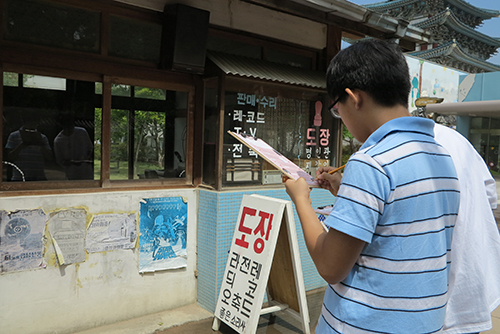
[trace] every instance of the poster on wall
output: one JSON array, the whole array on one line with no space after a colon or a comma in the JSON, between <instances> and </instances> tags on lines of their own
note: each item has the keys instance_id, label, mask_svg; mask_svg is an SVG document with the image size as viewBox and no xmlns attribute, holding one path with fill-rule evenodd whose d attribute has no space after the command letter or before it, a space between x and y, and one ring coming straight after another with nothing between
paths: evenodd
<instances>
[{"instance_id":1,"label":"poster on wall","mask_svg":"<svg viewBox=\"0 0 500 334\"><path fill-rule=\"evenodd\" d=\"M0 211L0 273L29 270L41 267L43 259L43 251L44 247L43 240L43 235L46 224L46 215L42 209L36 209L34 210L21 210L13 212Z\"/></svg>"},{"instance_id":2,"label":"poster on wall","mask_svg":"<svg viewBox=\"0 0 500 334\"><path fill-rule=\"evenodd\" d=\"M50 235L56 254L59 265L68 265L74 263L84 262L85 260L84 242L85 238L85 230L87 218L87 213L85 209L70 208L72 209L61 210L51 213L48 222L48 228Z\"/></svg>"},{"instance_id":3,"label":"poster on wall","mask_svg":"<svg viewBox=\"0 0 500 334\"><path fill-rule=\"evenodd\" d=\"M86 243L85 248L90 253L107 251L121 249L131 249L135 247L137 237L136 214L100 214L94 216L91 223L87 229Z\"/></svg>"},{"instance_id":4,"label":"poster on wall","mask_svg":"<svg viewBox=\"0 0 500 334\"><path fill-rule=\"evenodd\" d=\"M176 197L146 198L141 200L140 205L140 230L139 245L140 249L139 270L140 273L171 269L183 268L187 266L187 252L186 248L187 234L187 198L180 196Z\"/></svg>"}]
</instances>

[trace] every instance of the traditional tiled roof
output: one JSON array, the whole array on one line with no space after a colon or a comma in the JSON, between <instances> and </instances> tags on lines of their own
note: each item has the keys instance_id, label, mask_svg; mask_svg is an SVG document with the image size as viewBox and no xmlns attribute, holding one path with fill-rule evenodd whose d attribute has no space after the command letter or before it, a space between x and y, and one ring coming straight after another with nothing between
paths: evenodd
<instances>
[{"instance_id":1,"label":"traditional tiled roof","mask_svg":"<svg viewBox=\"0 0 500 334\"><path fill-rule=\"evenodd\" d=\"M477 17L483 20L492 18L500 16L500 11L481 8L474 6L467 2L463 0L444 0L450 5L456 7ZM379 12L386 11L400 7L409 6L421 5L423 0L390 0L386 1L380 2L364 5L366 8L374 10ZM430 0L426 0L426 2Z\"/></svg>"},{"instance_id":2,"label":"traditional tiled roof","mask_svg":"<svg viewBox=\"0 0 500 334\"><path fill-rule=\"evenodd\" d=\"M413 25L427 31L430 35L430 43L426 43L435 48L417 52L413 52L409 54L425 59L429 59L445 66L453 67L468 72L477 72L498 71L500 67L485 61L495 54L500 46L500 38L490 37L474 29L485 20L500 16L500 11L480 8L472 5L464 0L388 0L365 5L365 7L383 14L408 20ZM421 44L424 49L426 44Z\"/></svg>"},{"instance_id":3,"label":"traditional tiled roof","mask_svg":"<svg viewBox=\"0 0 500 334\"><path fill-rule=\"evenodd\" d=\"M500 66L481 60L468 54L460 45L456 40L454 40L435 48L429 50L413 52L408 53L409 55L424 59L435 61L435 62L459 69L471 73L476 73L496 71L500 71Z\"/></svg>"},{"instance_id":4,"label":"traditional tiled roof","mask_svg":"<svg viewBox=\"0 0 500 334\"><path fill-rule=\"evenodd\" d=\"M444 25L448 27L452 30L456 31L466 36L482 42L491 46L500 47L500 39L488 36L462 23L448 7L446 10L431 17L430 18L415 24L414 25L423 29L428 29L435 26Z\"/></svg>"}]
</instances>

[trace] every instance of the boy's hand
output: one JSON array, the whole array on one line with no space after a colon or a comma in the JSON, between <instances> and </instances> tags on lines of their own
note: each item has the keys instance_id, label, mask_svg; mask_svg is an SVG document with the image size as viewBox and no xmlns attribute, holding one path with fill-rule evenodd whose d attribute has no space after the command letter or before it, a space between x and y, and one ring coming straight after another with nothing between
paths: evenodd
<instances>
[{"instance_id":1,"label":"boy's hand","mask_svg":"<svg viewBox=\"0 0 500 334\"><path fill-rule=\"evenodd\" d=\"M336 172L330 175L328 172L335 169L334 167L321 167L316 170L316 175L318 183L321 187L328 190L336 197L341 183L342 176L340 172Z\"/></svg>"},{"instance_id":2,"label":"boy's hand","mask_svg":"<svg viewBox=\"0 0 500 334\"><path fill-rule=\"evenodd\" d=\"M292 201L296 204L303 201L310 204L311 203L310 196L310 192L311 190L305 179L301 177L297 180L292 180L294 179L287 178L285 182L286 190Z\"/></svg>"}]
</instances>

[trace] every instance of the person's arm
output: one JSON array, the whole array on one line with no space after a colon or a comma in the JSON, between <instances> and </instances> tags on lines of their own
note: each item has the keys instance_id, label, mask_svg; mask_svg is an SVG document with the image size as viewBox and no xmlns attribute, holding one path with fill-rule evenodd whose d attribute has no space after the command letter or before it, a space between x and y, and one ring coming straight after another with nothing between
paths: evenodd
<instances>
[{"instance_id":1,"label":"person's arm","mask_svg":"<svg viewBox=\"0 0 500 334\"><path fill-rule=\"evenodd\" d=\"M27 147L23 142L20 142L15 148L11 149L6 149L7 159L12 161L12 162L16 160L23 149Z\"/></svg>"},{"instance_id":2,"label":"person's arm","mask_svg":"<svg viewBox=\"0 0 500 334\"><path fill-rule=\"evenodd\" d=\"M320 275L330 284L334 284L343 280L349 274L365 245L364 241L355 238L331 228L327 231L324 229L312 207L309 195L310 191L305 179L301 178L297 180L288 179L285 184L287 192L291 198L295 205L302 227L306 245L311 256Z\"/></svg>"}]
</instances>

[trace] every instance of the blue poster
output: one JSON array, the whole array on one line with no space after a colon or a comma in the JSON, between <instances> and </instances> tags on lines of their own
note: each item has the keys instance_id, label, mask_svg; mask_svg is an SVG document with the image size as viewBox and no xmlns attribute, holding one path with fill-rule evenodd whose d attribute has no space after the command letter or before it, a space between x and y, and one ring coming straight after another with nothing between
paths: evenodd
<instances>
[{"instance_id":1,"label":"blue poster","mask_svg":"<svg viewBox=\"0 0 500 334\"><path fill-rule=\"evenodd\" d=\"M139 273L152 272L160 270L183 268L187 266L187 253L186 249L187 231L187 198L179 197L145 198L141 200L140 215L140 229L139 246L140 250L139 263Z\"/></svg>"}]
</instances>

